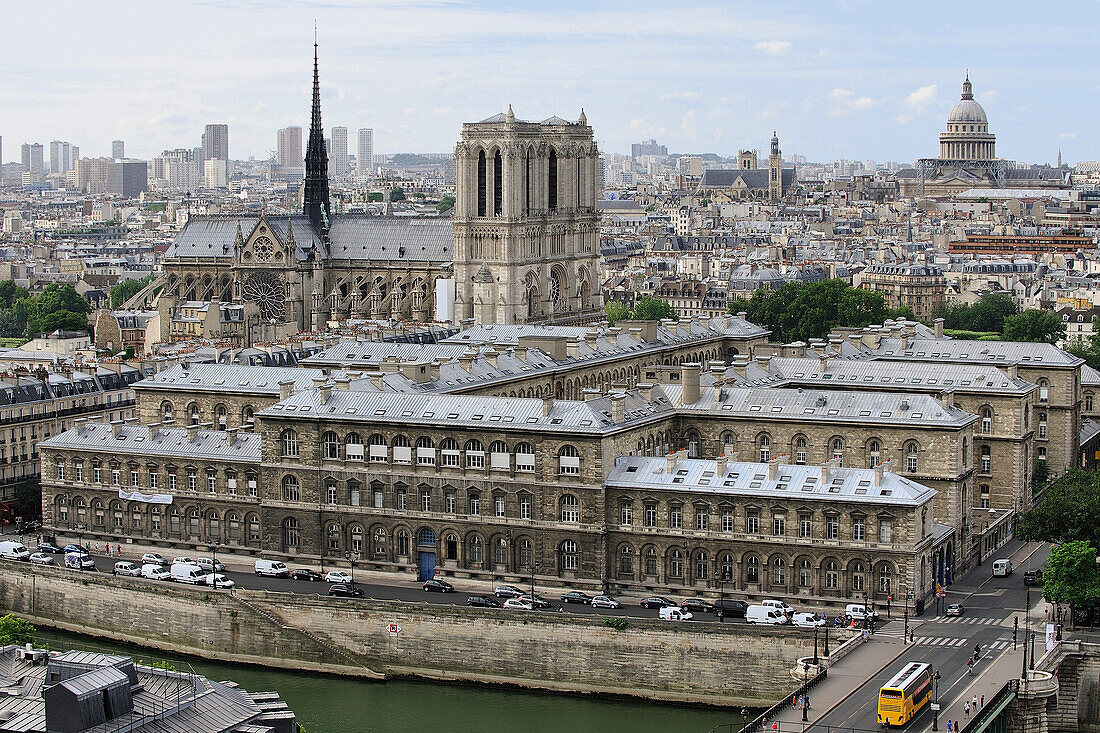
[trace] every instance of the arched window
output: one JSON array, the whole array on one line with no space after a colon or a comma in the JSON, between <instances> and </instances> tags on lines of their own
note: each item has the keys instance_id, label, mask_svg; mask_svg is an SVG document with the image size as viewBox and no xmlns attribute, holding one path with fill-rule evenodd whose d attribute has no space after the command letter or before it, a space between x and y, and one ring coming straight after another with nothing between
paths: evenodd
<instances>
[{"instance_id":1,"label":"arched window","mask_svg":"<svg viewBox=\"0 0 1100 733\"><path fill-rule=\"evenodd\" d=\"M299 519L292 517L287 517L283 523L283 539L284 549L295 548L300 547L301 533Z\"/></svg>"},{"instance_id":2,"label":"arched window","mask_svg":"<svg viewBox=\"0 0 1100 733\"><path fill-rule=\"evenodd\" d=\"M576 571L578 567L578 547L575 541L568 539L561 543L559 552L560 556L560 566L562 570L569 571Z\"/></svg>"},{"instance_id":3,"label":"arched window","mask_svg":"<svg viewBox=\"0 0 1100 733\"><path fill-rule=\"evenodd\" d=\"M385 463L388 459L388 449L386 440L384 436L380 434L375 434L369 437L369 462Z\"/></svg>"},{"instance_id":4,"label":"arched window","mask_svg":"<svg viewBox=\"0 0 1100 733\"><path fill-rule=\"evenodd\" d=\"M579 474L579 463L580 459L578 450L575 446L566 444L562 446L559 452L559 475L575 475Z\"/></svg>"},{"instance_id":5,"label":"arched window","mask_svg":"<svg viewBox=\"0 0 1100 733\"><path fill-rule=\"evenodd\" d=\"M499 537L494 542L494 565L505 566L508 564L509 557L508 548L508 540L503 537Z\"/></svg>"},{"instance_id":6,"label":"arched window","mask_svg":"<svg viewBox=\"0 0 1100 733\"><path fill-rule=\"evenodd\" d=\"M786 584L785 571L785 560L781 557L777 557L773 559L772 566L772 584L775 586L782 586Z\"/></svg>"},{"instance_id":7,"label":"arched window","mask_svg":"<svg viewBox=\"0 0 1100 733\"><path fill-rule=\"evenodd\" d=\"M484 151L480 151L478 155L476 175L477 175L477 216L482 217L486 216L487 210L487 182L486 157Z\"/></svg>"},{"instance_id":8,"label":"arched window","mask_svg":"<svg viewBox=\"0 0 1100 733\"><path fill-rule=\"evenodd\" d=\"M884 563L879 566L878 573L878 591L881 593L889 593L891 589L891 581L890 570L888 564Z\"/></svg>"},{"instance_id":9,"label":"arched window","mask_svg":"<svg viewBox=\"0 0 1100 733\"><path fill-rule=\"evenodd\" d=\"M200 409L197 403L191 402L187 408L187 412L190 424L195 425L200 422Z\"/></svg>"},{"instance_id":10,"label":"arched window","mask_svg":"<svg viewBox=\"0 0 1100 733\"><path fill-rule=\"evenodd\" d=\"M709 557L705 551L700 551L695 555L694 579L698 581L701 580L706 581L709 577Z\"/></svg>"},{"instance_id":11,"label":"arched window","mask_svg":"<svg viewBox=\"0 0 1100 733\"><path fill-rule=\"evenodd\" d=\"M993 414L992 409L988 407L984 407L981 411L981 430L983 434L991 434L993 425Z\"/></svg>"},{"instance_id":12,"label":"arched window","mask_svg":"<svg viewBox=\"0 0 1100 733\"><path fill-rule=\"evenodd\" d=\"M807 463L807 441L805 437L801 436L797 436L794 441L793 449L794 448L795 463L801 465Z\"/></svg>"},{"instance_id":13,"label":"arched window","mask_svg":"<svg viewBox=\"0 0 1100 733\"><path fill-rule=\"evenodd\" d=\"M766 434L761 434L758 439L759 455L759 462L764 463L770 461L770 436Z\"/></svg>"},{"instance_id":14,"label":"arched window","mask_svg":"<svg viewBox=\"0 0 1100 733\"><path fill-rule=\"evenodd\" d=\"M837 562L830 560L825 563L825 588L828 590L836 590L839 586L839 572Z\"/></svg>"},{"instance_id":15,"label":"arched window","mask_svg":"<svg viewBox=\"0 0 1100 733\"><path fill-rule=\"evenodd\" d=\"M532 569L532 546L530 540L524 539L519 542L519 551L518 560L520 566L528 569Z\"/></svg>"},{"instance_id":16,"label":"arched window","mask_svg":"<svg viewBox=\"0 0 1100 733\"><path fill-rule=\"evenodd\" d=\"M351 551L355 554L357 558L363 554L364 546L364 531L362 527L358 525L354 525L351 530Z\"/></svg>"},{"instance_id":17,"label":"arched window","mask_svg":"<svg viewBox=\"0 0 1100 733\"><path fill-rule=\"evenodd\" d=\"M655 576L658 574L658 554L655 548L650 547L646 549L644 571L646 575Z\"/></svg>"},{"instance_id":18,"label":"arched window","mask_svg":"<svg viewBox=\"0 0 1100 733\"><path fill-rule=\"evenodd\" d=\"M336 482L331 479L327 479L325 483L325 492L328 504L333 505L337 503L338 497L338 491Z\"/></svg>"},{"instance_id":19,"label":"arched window","mask_svg":"<svg viewBox=\"0 0 1100 733\"><path fill-rule=\"evenodd\" d=\"M408 530L403 529L398 531L397 536L397 551L400 556L409 556L411 551L411 536Z\"/></svg>"},{"instance_id":20,"label":"arched window","mask_svg":"<svg viewBox=\"0 0 1100 733\"><path fill-rule=\"evenodd\" d=\"M161 409L162 419L165 422L174 422L174 409L172 403L168 401L162 403Z\"/></svg>"},{"instance_id":21,"label":"arched window","mask_svg":"<svg viewBox=\"0 0 1100 733\"><path fill-rule=\"evenodd\" d=\"M812 563L807 559L802 559L799 563L799 587L807 588L812 585Z\"/></svg>"},{"instance_id":22,"label":"arched window","mask_svg":"<svg viewBox=\"0 0 1100 733\"><path fill-rule=\"evenodd\" d=\"M1093 393L1085 393L1085 412L1092 412L1094 403L1094 397Z\"/></svg>"},{"instance_id":23,"label":"arched window","mask_svg":"<svg viewBox=\"0 0 1100 733\"><path fill-rule=\"evenodd\" d=\"M474 439L467 442L465 446L465 467L468 469L479 469L484 468L484 462L485 454L483 444L478 440Z\"/></svg>"},{"instance_id":24,"label":"arched window","mask_svg":"<svg viewBox=\"0 0 1100 733\"><path fill-rule=\"evenodd\" d=\"M344 441L345 445L345 459L352 460L362 461L365 455L363 442L361 436L357 433L353 432L347 434Z\"/></svg>"},{"instance_id":25,"label":"arched window","mask_svg":"<svg viewBox=\"0 0 1100 733\"><path fill-rule=\"evenodd\" d=\"M851 583L853 591L861 592L865 590L865 581L864 566L862 562L857 562L852 565Z\"/></svg>"},{"instance_id":26,"label":"arched window","mask_svg":"<svg viewBox=\"0 0 1100 733\"><path fill-rule=\"evenodd\" d=\"M868 464L869 468L873 468L879 465L881 461L881 445L878 440L873 439L867 444L868 454Z\"/></svg>"},{"instance_id":27,"label":"arched window","mask_svg":"<svg viewBox=\"0 0 1100 733\"><path fill-rule=\"evenodd\" d=\"M489 448L490 460L490 468L494 470L509 470L511 466L509 450L507 444L503 441L493 441Z\"/></svg>"},{"instance_id":28,"label":"arched window","mask_svg":"<svg viewBox=\"0 0 1100 733\"><path fill-rule=\"evenodd\" d=\"M284 501L291 501L295 502L300 501L300 486L297 478L291 474L283 478L282 484Z\"/></svg>"},{"instance_id":29,"label":"arched window","mask_svg":"<svg viewBox=\"0 0 1100 733\"><path fill-rule=\"evenodd\" d=\"M678 549L672 549L669 553L669 577L676 578L683 578L683 553Z\"/></svg>"},{"instance_id":30,"label":"arched window","mask_svg":"<svg viewBox=\"0 0 1100 733\"><path fill-rule=\"evenodd\" d=\"M494 200L493 210L495 216L501 216L503 209L503 190L504 186L503 175L503 162L501 153L498 149L494 155L493 172Z\"/></svg>"},{"instance_id":31,"label":"arched window","mask_svg":"<svg viewBox=\"0 0 1100 733\"><path fill-rule=\"evenodd\" d=\"M697 431L689 431L685 436L688 453L688 458L699 458L699 449L700 437Z\"/></svg>"},{"instance_id":32,"label":"arched window","mask_svg":"<svg viewBox=\"0 0 1100 733\"><path fill-rule=\"evenodd\" d=\"M745 583L759 583L759 559L755 556L749 556L745 561Z\"/></svg>"},{"instance_id":33,"label":"arched window","mask_svg":"<svg viewBox=\"0 0 1100 733\"><path fill-rule=\"evenodd\" d=\"M558 159L555 151L551 150L549 154L548 169L548 209L554 212L558 206Z\"/></svg>"},{"instance_id":34,"label":"arched window","mask_svg":"<svg viewBox=\"0 0 1100 733\"><path fill-rule=\"evenodd\" d=\"M296 432L292 429L283 430L281 437L282 453L282 457L298 457L299 453L298 437Z\"/></svg>"},{"instance_id":35,"label":"arched window","mask_svg":"<svg viewBox=\"0 0 1100 733\"><path fill-rule=\"evenodd\" d=\"M729 582L733 580L733 574L734 562L732 554L727 552L722 554L719 559L719 578L721 582Z\"/></svg>"},{"instance_id":36,"label":"arched window","mask_svg":"<svg viewBox=\"0 0 1100 733\"><path fill-rule=\"evenodd\" d=\"M628 545L624 545L619 552L619 573L625 575L633 575L633 549Z\"/></svg>"},{"instance_id":37,"label":"arched window","mask_svg":"<svg viewBox=\"0 0 1100 733\"><path fill-rule=\"evenodd\" d=\"M982 474L991 474L991 450L990 446L984 445L980 447L980 467L979 469Z\"/></svg>"},{"instance_id":38,"label":"arched window","mask_svg":"<svg viewBox=\"0 0 1100 733\"><path fill-rule=\"evenodd\" d=\"M1038 415L1038 439L1045 439L1048 437L1047 416L1047 412L1040 412Z\"/></svg>"},{"instance_id":39,"label":"arched window","mask_svg":"<svg viewBox=\"0 0 1100 733\"><path fill-rule=\"evenodd\" d=\"M723 447L728 451L732 449L736 443L736 436L731 432L724 432L722 438Z\"/></svg>"},{"instance_id":40,"label":"arched window","mask_svg":"<svg viewBox=\"0 0 1100 733\"><path fill-rule=\"evenodd\" d=\"M436 453L434 443L430 437L422 436L416 440L416 459L417 465L434 465Z\"/></svg>"},{"instance_id":41,"label":"arched window","mask_svg":"<svg viewBox=\"0 0 1100 733\"><path fill-rule=\"evenodd\" d=\"M561 499L560 505L561 507L561 522L575 523L579 522L579 502L576 496L569 494L565 494Z\"/></svg>"},{"instance_id":42,"label":"arched window","mask_svg":"<svg viewBox=\"0 0 1100 733\"><path fill-rule=\"evenodd\" d=\"M340 442L338 436L333 431L327 431L322 437L322 456L326 459L338 459Z\"/></svg>"},{"instance_id":43,"label":"arched window","mask_svg":"<svg viewBox=\"0 0 1100 733\"><path fill-rule=\"evenodd\" d=\"M515 449L516 471L530 472L535 470L535 458L532 446L526 442L521 442L516 444Z\"/></svg>"},{"instance_id":44,"label":"arched window","mask_svg":"<svg viewBox=\"0 0 1100 733\"><path fill-rule=\"evenodd\" d=\"M327 529L326 538L326 550L330 553L338 553L340 546L340 537L338 524L330 524Z\"/></svg>"},{"instance_id":45,"label":"arched window","mask_svg":"<svg viewBox=\"0 0 1100 733\"><path fill-rule=\"evenodd\" d=\"M918 469L918 445L914 442L909 442L906 446L906 470L910 473L917 473Z\"/></svg>"},{"instance_id":46,"label":"arched window","mask_svg":"<svg viewBox=\"0 0 1100 733\"><path fill-rule=\"evenodd\" d=\"M836 460L843 461L844 443L843 439L839 437L834 437L831 442L831 458Z\"/></svg>"},{"instance_id":47,"label":"arched window","mask_svg":"<svg viewBox=\"0 0 1100 733\"><path fill-rule=\"evenodd\" d=\"M215 422L218 430L226 430L227 426L227 407L223 404L218 404L215 408Z\"/></svg>"},{"instance_id":48,"label":"arched window","mask_svg":"<svg viewBox=\"0 0 1100 733\"><path fill-rule=\"evenodd\" d=\"M1047 402L1049 398L1049 382L1045 379L1038 380L1039 392L1039 401L1043 402Z\"/></svg>"},{"instance_id":49,"label":"arched window","mask_svg":"<svg viewBox=\"0 0 1100 733\"><path fill-rule=\"evenodd\" d=\"M387 533L384 527L377 527L373 529L372 538L372 550L374 558L381 558L386 555L387 547Z\"/></svg>"}]
</instances>

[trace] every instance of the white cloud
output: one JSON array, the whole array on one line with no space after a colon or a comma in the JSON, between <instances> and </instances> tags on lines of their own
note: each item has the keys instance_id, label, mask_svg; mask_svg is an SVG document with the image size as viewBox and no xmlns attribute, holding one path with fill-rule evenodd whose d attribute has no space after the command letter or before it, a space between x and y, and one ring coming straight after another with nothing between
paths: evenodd
<instances>
[{"instance_id":1,"label":"white cloud","mask_svg":"<svg viewBox=\"0 0 1100 733\"><path fill-rule=\"evenodd\" d=\"M699 99L699 96L696 92L685 91L681 92L666 93L660 96L661 101L694 101Z\"/></svg>"},{"instance_id":2,"label":"white cloud","mask_svg":"<svg viewBox=\"0 0 1100 733\"><path fill-rule=\"evenodd\" d=\"M933 84L919 88L905 97L902 102L901 110L896 117L898 124L906 124L916 116L921 115L932 106L938 103L937 85Z\"/></svg>"},{"instance_id":3,"label":"white cloud","mask_svg":"<svg viewBox=\"0 0 1100 733\"><path fill-rule=\"evenodd\" d=\"M979 95L979 98L982 103L988 104L996 101L1002 96L1001 93L995 90L990 90Z\"/></svg>"},{"instance_id":4,"label":"white cloud","mask_svg":"<svg viewBox=\"0 0 1100 733\"><path fill-rule=\"evenodd\" d=\"M830 117L845 117L856 111L870 109L875 105L875 100L868 96L856 97L855 93L850 90L839 88L835 88L826 96L836 104L827 114Z\"/></svg>"},{"instance_id":5,"label":"white cloud","mask_svg":"<svg viewBox=\"0 0 1100 733\"><path fill-rule=\"evenodd\" d=\"M1058 135L1062 139L1074 139L1077 137L1076 133L1063 132Z\"/></svg>"},{"instance_id":6,"label":"white cloud","mask_svg":"<svg viewBox=\"0 0 1100 733\"><path fill-rule=\"evenodd\" d=\"M443 108L434 108L429 112L433 115L450 115L454 113L454 107L445 107Z\"/></svg>"},{"instance_id":7,"label":"white cloud","mask_svg":"<svg viewBox=\"0 0 1100 733\"><path fill-rule=\"evenodd\" d=\"M696 134L697 111L694 109L689 109L683 116L680 123L680 128L682 132L690 138L694 138Z\"/></svg>"},{"instance_id":8,"label":"white cloud","mask_svg":"<svg viewBox=\"0 0 1100 733\"><path fill-rule=\"evenodd\" d=\"M792 43L788 41L762 41L755 44L757 50L769 55L778 55L784 53L792 48Z\"/></svg>"}]
</instances>

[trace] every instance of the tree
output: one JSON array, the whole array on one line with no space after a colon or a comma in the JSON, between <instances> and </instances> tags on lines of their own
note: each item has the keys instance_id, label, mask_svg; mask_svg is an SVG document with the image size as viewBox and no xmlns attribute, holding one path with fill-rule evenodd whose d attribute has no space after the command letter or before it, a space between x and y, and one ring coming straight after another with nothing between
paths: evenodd
<instances>
[{"instance_id":1,"label":"tree","mask_svg":"<svg viewBox=\"0 0 1100 733\"><path fill-rule=\"evenodd\" d=\"M1010 341L1041 342L1054 344L1065 336L1066 325L1056 314L1036 309L1029 309L1018 315L1008 317L1004 321L1004 326L1002 334L1005 340Z\"/></svg>"},{"instance_id":2,"label":"tree","mask_svg":"<svg viewBox=\"0 0 1100 733\"><path fill-rule=\"evenodd\" d=\"M390 201L402 201L406 200L406 196L403 188L395 186L391 189L390 194Z\"/></svg>"},{"instance_id":3,"label":"tree","mask_svg":"<svg viewBox=\"0 0 1100 733\"><path fill-rule=\"evenodd\" d=\"M443 196L436 207L438 212L443 213L453 208L456 200L454 196L448 194Z\"/></svg>"},{"instance_id":4,"label":"tree","mask_svg":"<svg viewBox=\"0 0 1100 733\"><path fill-rule=\"evenodd\" d=\"M604 310L610 325L614 326L617 321L631 318L631 309L624 304L618 301L609 301L605 303Z\"/></svg>"},{"instance_id":5,"label":"tree","mask_svg":"<svg viewBox=\"0 0 1100 733\"><path fill-rule=\"evenodd\" d=\"M1043 596L1050 603L1068 603L1074 608L1085 608L1100 600L1100 571L1096 563L1097 553L1095 548L1085 541L1075 541L1065 543L1053 548L1049 557L1043 579Z\"/></svg>"},{"instance_id":6,"label":"tree","mask_svg":"<svg viewBox=\"0 0 1100 733\"><path fill-rule=\"evenodd\" d=\"M665 300L654 296L646 296L636 302L631 314L634 320L642 320L657 321L668 318L669 319L678 320L679 316L677 311Z\"/></svg>"},{"instance_id":7,"label":"tree","mask_svg":"<svg viewBox=\"0 0 1100 733\"><path fill-rule=\"evenodd\" d=\"M368 192L366 201L371 202L381 202L385 199L383 193L379 192Z\"/></svg>"},{"instance_id":8,"label":"tree","mask_svg":"<svg viewBox=\"0 0 1100 733\"><path fill-rule=\"evenodd\" d=\"M999 292L988 294L971 307L969 330L991 332L1003 332L1006 319L1019 313L1019 309L1009 295Z\"/></svg>"},{"instance_id":9,"label":"tree","mask_svg":"<svg viewBox=\"0 0 1100 733\"><path fill-rule=\"evenodd\" d=\"M1095 369L1100 369L1100 340L1094 335L1085 340L1076 340L1072 341L1063 347L1065 351L1076 357L1085 359L1087 365Z\"/></svg>"},{"instance_id":10,"label":"tree","mask_svg":"<svg viewBox=\"0 0 1100 733\"><path fill-rule=\"evenodd\" d=\"M1037 461L1032 487L1042 490L1042 497L1039 505L1019 516L1016 533L1021 539L1057 543L1073 541L1085 541L1096 547L1100 541L1100 474L1078 470L1068 472L1044 489L1046 468L1043 461Z\"/></svg>"},{"instance_id":11,"label":"tree","mask_svg":"<svg viewBox=\"0 0 1100 733\"><path fill-rule=\"evenodd\" d=\"M849 288L841 294L837 307L837 317L845 326L860 327L883 323L887 317L887 310L883 296L877 292L861 289Z\"/></svg>"},{"instance_id":12,"label":"tree","mask_svg":"<svg viewBox=\"0 0 1100 733\"><path fill-rule=\"evenodd\" d=\"M14 644L20 646L29 643L33 644L36 631L35 627L21 617L10 613L0 618L0 646L10 645Z\"/></svg>"},{"instance_id":13,"label":"tree","mask_svg":"<svg viewBox=\"0 0 1100 733\"><path fill-rule=\"evenodd\" d=\"M150 274L144 278L138 279L128 279L111 288L109 292L111 308L120 308L124 303L135 295L148 285L154 279L154 275Z\"/></svg>"},{"instance_id":14,"label":"tree","mask_svg":"<svg viewBox=\"0 0 1100 733\"><path fill-rule=\"evenodd\" d=\"M27 335L33 337L46 333L51 333L57 330L70 331L80 331L89 332L90 328L86 315L66 310L58 310L41 317L35 317L28 320L27 329Z\"/></svg>"}]
</instances>

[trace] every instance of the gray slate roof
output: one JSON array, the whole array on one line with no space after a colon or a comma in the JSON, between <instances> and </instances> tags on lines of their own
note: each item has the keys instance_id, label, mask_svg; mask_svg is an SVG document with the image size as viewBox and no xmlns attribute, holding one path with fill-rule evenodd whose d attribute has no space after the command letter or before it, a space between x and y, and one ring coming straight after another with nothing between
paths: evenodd
<instances>
[{"instance_id":1,"label":"gray slate roof","mask_svg":"<svg viewBox=\"0 0 1100 733\"><path fill-rule=\"evenodd\" d=\"M75 450L92 450L106 457L113 454L144 457L158 456L162 458L231 460L259 464L260 457L261 435L248 432L238 432L231 446L228 441L228 433L224 431L197 429L191 439L187 428L165 427L154 428L138 425L118 425L118 436L112 434L115 426L99 423L90 423L64 432L39 443L40 447Z\"/></svg>"}]
</instances>

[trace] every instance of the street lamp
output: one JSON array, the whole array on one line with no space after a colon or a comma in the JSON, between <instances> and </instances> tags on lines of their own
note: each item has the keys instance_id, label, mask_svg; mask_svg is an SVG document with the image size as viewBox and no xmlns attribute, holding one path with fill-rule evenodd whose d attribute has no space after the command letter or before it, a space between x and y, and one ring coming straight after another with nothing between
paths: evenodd
<instances>
[{"instance_id":1,"label":"street lamp","mask_svg":"<svg viewBox=\"0 0 1100 733\"><path fill-rule=\"evenodd\" d=\"M818 651L818 627L815 622L814 629L814 656L813 658L815 667L819 666L820 661Z\"/></svg>"},{"instance_id":2,"label":"street lamp","mask_svg":"<svg viewBox=\"0 0 1100 733\"><path fill-rule=\"evenodd\" d=\"M909 602L913 599L913 595L911 591L908 591L905 598L904 621L904 634L903 639L904 643L908 644L909 628L908 624L909 622Z\"/></svg>"},{"instance_id":3,"label":"street lamp","mask_svg":"<svg viewBox=\"0 0 1100 733\"><path fill-rule=\"evenodd\" d=\"M824 627L824 655L827 660L830 655L829 638L829 625L827 621Z\"/></svg>"},{"instance_id":4,"label":"street lamp","mask_svg":"<svg viewBox=\"0 0 1100 733\"><path fill-rule=\"evenodd\" d=\"M940 674L937 669L933 674L932 678L934 683L934 691L935 701L932 707L933 713L932 731L938 731L938 714L940 706L939 701L939 686Z\"/></svg>"}]
</instances>

